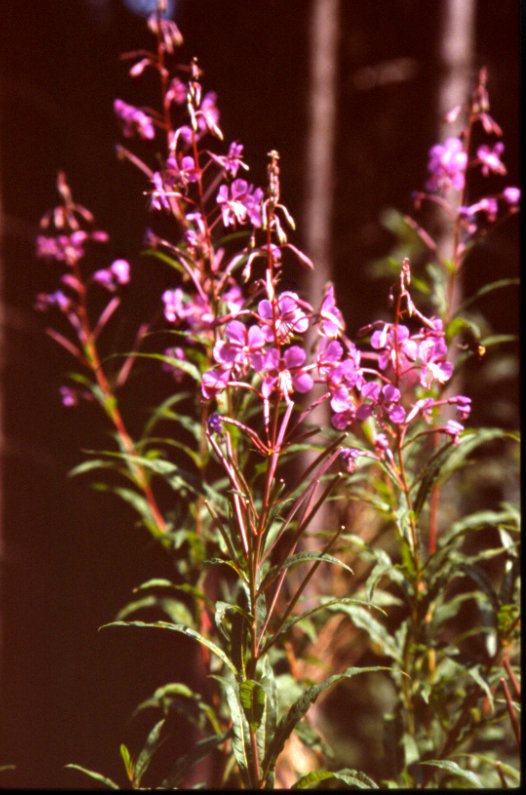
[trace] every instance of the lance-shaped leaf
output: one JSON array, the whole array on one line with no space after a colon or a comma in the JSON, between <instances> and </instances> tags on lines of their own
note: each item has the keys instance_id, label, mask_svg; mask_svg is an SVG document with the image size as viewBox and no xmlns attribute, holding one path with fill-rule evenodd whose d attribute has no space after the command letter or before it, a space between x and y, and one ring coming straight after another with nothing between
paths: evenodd
<instances>
[{"instance_id":1,"label":"lance-shaped leaf","mask_svg":"<svg viewBox=\"0 0 526 795\"><path fill-rule=\"evenodd\" d=\"M163 727L165 724L165 719L161 719L153 728L148 735L146 742L137 759L134 770L133 782L132 783L134 788L139 787L143 776L146 772L151 762L154 755L166 738L161 737Z\"/></svg>"},{"instance_id":2,"label":"lance-shaped leaf","mask_svg":"<svg viewBox=\"0 0 526 795\"><path fill-rule=\"evenodd\" d=\"M250 679L241 683L239 687L239 699L249 725L255 731L259 726L263 717L266 701L266 694L264 689L259 682Z\"/></svg>"},{"instance_id":3,"label":"lance-shaped leaf","mask_svg":"<svg viewBox=\"0 0 526 795\"><path fill-rule=\"evenodd\" d=\"M75 763L71 763L64 766L67 768L77 770L81 772L98 783L110 789L116 790L120 789L119 785L112 780L105 776L97 772L84 767Z\"/></svg>"},{"instance_id":4,"label":"lance-shaped leaf","mask_svg":"<svg viewBox=\"0 0 526 795\"><path fill-rule=\"evenodd\" d=\"M228 738L230 732L224 732L203 739L197 742L191 752L178 759L174 767L168 776L162 781L161 788L166 789L177 789L183 777L190 768L195 764L206 757L217 748L219 748Z\"/></svg>"},{"instance_id":5,"label":"lance-shaped leaf","mask_svg":"<svg viewBox=\"0 0 526 795\"><path fill-rule=\"evenodd\" d=\"M456 762L449 760L427 760L418 763L418 764L432 766L445 771L451 774L456 778L460 778L469 783L473 787L478 788L482 788L482 784L479 777L471 771L465 770L459 766Z\"/></svg>"},{"instance_id":6,"label":"lance-shaped leaf","mask_svg":"<svg viewBox=\"0 0 526 795\"><path fill-rule=\"evenodd\" d=\"M251 769L252 759L252 752L249 727L241 702L238 683L226 677L214 675L214 677L223 687L232 724L232 751L246 786L250 786L249 770Z\"/></svg>"},{"instance_id":7,"label":"lance-shaped leaf","mask_svg":"<svg viewBox=\"0 0 526 795\"><path fill-rule=\"evenodd\" d=\"M275 735L269 746L265 757L263 769L265 780L273 770L278 756L281 752L286 741L293 731L296 725L304 716L309 708L316 700L322 692L342 681L361 674L382 671L388 671L392 669L382 666L360 668L351 667L339 674L333 675L320 684L308 688L299 699L294 702L284 717L278 724Z\"/></svg>"},{"instance_id":8,"label":"lance-shaped leaf","mask_svg":"<svg viewBox=\"0 0 526 795\"><path fill-rule=\"evenodd\" d=\"M303 776L290 788L293 789L306 789L314 787L322 782L326 784L331 783L342 783L349 787L362 789L376 789L380 787L368 776L363 772L347 768L336 771L317 770Z\"/></svg>"},{"instance_id":9,"label":"lance-shaped leaf","mask_svg":"<svg viewBox=\"0 0 526 795\"><path fill-rule=\"evenodd\" d=\"M207 648L226 665L233 674L237 675L237 670L232 662L221 648L200 633L188 626L184 625L177 625L161 621L153 622L131 621L133 622L116 621L103 625L99 629L115 627L130 627L165 630L178 633L186 636L192 638Z\"/></svg>"},{"instance_id":10,"label":"lance-shaped leaf","mask_svg":"<svg viewBox=\"0 0 526 795\"><path fill-rule=\"evenodd\" d=\"M313 561L324 562L340 566L352 574L353 572L349 566L330 554L314 551L303 551L290 556L281 563L270 568L261 587L262 588L268 587L282 571L299 565Z\"/></svg>"}]
</instances>

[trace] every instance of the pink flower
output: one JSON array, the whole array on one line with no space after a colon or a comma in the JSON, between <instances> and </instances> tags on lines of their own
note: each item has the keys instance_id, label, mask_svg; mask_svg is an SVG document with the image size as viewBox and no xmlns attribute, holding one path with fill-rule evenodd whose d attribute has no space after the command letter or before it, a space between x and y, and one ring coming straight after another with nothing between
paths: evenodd
<instances>
[{"instance_id":1,"label":"pink flower","mask_svg":"<svg viewBox=\"0 0 526 795\"><path fill-rule=\"evenodd\" d=\"M93 274L92 279L113 293L119 285L123 285L129 282L130 265L126 260L118 259L113 262L107 269L100 269Z\"/></svg>"},{"instance_id":2,"label":"pink flower","mask_svg":"<svg viewBox=\"0 0 526 795\"><path fill-rule=\"evenodd\" d=\"M477 151L477 157L482 165L482 173L487 176L491 173L506 174L506 169L504 165L500 160L500 156L504 150L504 144L501 142L497 142L492 148L486 145L480 146Z\"/></svg>"},{"instance_id":3,"label":"pink flower","mask_svg":"<svg viewBox=\"0 0 526 795\"><path fill-rule=\"evenodd\" d=\"M277 387L281 394L287 399L294 391L305 395L312 387L314 382L305 365L306 359L306 352L298 346L292 346L286 350L281 358L277 349L273 348L260 358L258 370L263 377L261 393L266 401Z\"/></svg>"},{"instance_id":4,"label":"pink flower","mask_svg":"<svg viewBox=\"0 0 526 795\"><path fill-rule=\"evenodd\" d=\"M459 214L468 218L473 218L475 214L480 212L485 213L488 221L491 222L495 221L498 213L498 201L494 198L482 198L480 201L470 206L459 208Z\"/></svg>"},{"instance_id":5,"label":"pink flower","mask_svg":"<svg viewBox=\"0 0 526 795\"><path fill-rule=\"evenodd\" d=\"M298 295L291 291L285 291L278 296L276 318L270 300L264 299L258 303L258 314L264 324L266 337L269 342L274 341L275 334L279 342L287 342L293 334L302 334L308 329L309 319L301 307L302 302Z\"/></svg>"},{"instance_id":6,"label":"pink flower","mask_svg":"<svg viewBox=\"0 0 526 795\"><path fill-rule=\"evenodd\" d=\"M263 197L263 191L250 185L244 179L235 179L230 187L224 184L220 186L216 200L220 207L224 226L226 227L249 221L256 227L261 227L261 204Z\"/></svg>"},{"instance_id":7,"label":"pink flower","mask_svg":"<svg viewBox=\"0 0 526 795\"><path fill-rule=\"evenodd\" d=\"M320 310L320 332L325 336L331 338L337 338L343 333L345 326L342 314L335 304L334 293L334 288L330 285L322 302Z\"/></svg>"},{"instance_id":8,"label":"pink flower","mask_svg":"<svg viewBox=\"0 0 526 795\"><path fill-rule=\"evenodd\" d=\"M209 153L213 160L219 164L227 173L233 177L236 177L239 169L242 168L248 171L248 166L243 161L243 145L235 142L232 142L229 147L228 154L225 156L220 156L211 152Z\"/></svg>"},{"instance_id":9,"label":"pink flower","mask_svg":"<svg viewBox=\"0 0 526 795\"><path fill-rule=\"evenodd\" d=\"M155 131L152 118L139 109L117 98L114 102L114 111L122 123L124 136L129 138L137 135L141 138L151 140L155 137Z\"/></svg>"},{"instance_id":10,"label":"pink flower","mask_svg":"<svg viewBox=\"0 0 526 795\"><path fill-rule=\"evenodd\" d=\"M233 320L225 326L225 339L216 342L213 353L215 361L227 367L237 367L244 369L251 366L256 355L261 353L266 341L262 330L256 325L246 328L243 323L237 320Z\"/></svg>"},{"instance_id":11,"label":"pink flower","mask_svg":"<svg viewBox=\"0 0 526 795\"><path fill-rule=\"evenodd\" d=\"M446 194L452 187L459 191L463 189L465 181L465 175L468 159L467 154L464 150L462 141L458 138L448 137L444 143L435 145L430 149L429 156L428 170L431 175L425 187L431 191L440 191Z\"/></svg>"},{"instance_id":12,"label":"pink flower","mask_svg":"<svg viewBox=\"0 0 526 795\"><path fill-rule=\"evenodd\" d=\"M515 206L519 204L521 196L521 190L517 187L509 186L502 191L502 196L505 201L511 206Z\"/></svg>"}]
</instances>

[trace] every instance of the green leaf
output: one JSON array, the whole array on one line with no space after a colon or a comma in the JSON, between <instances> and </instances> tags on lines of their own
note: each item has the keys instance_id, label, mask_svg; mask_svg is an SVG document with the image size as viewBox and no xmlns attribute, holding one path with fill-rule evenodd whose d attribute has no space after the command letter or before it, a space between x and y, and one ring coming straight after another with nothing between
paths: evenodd
<instances>
[{"instance_id":1,"label":"green leaf","mask_svg":"<svg viewBox=\"0 0 526 795\"><path fill-rule=\"evenodd\" d=\"M515 441L519 441L519 435L513 432L504 430L497 428L480 428L474 431L466 431L461 435L459 445L453 448L449 457L441 472L441 481L443 481L464 465L470 454L485 443L497 440L510 439Z\"/></svg>"},{"instance_id":2,"label":"green leaf","mask_svg":"<svg viewBox=\"0 0 526 795\"><path fill-rule=\"evenodd\" d=\"M151 517L150 509L147 500L138 493L132 489L124 487L116 487L101 483L97 483L93 485L94 490L114 493L133 508L147 523Z\"/></svg>"},{"instance_id":3,"label":"green leaf","mask_svg":"<svg viewBox=\"0 0 526 795\"><path fill-rule=\"evenodd\" d=\"M326 562L332 564L340 566L352 574L353 572L351 568L337 558L329 554L316 551L303 551L287 557L283 562L270 568L261 587L266 588L276 577L283 570L297 566L310 561Z\"/></svg>"},{"instance_id":4,"label":"green leaf","mask_svg":"<svg viewBox=\"0 0 526 795\"><path fill-rule=\"evenodd\" d=\"M116 616L117 620L124 620L134 613L141 610L156 608L175 623L190 625L194 623L192 615L187 606L181 601L171 598L161 597L154 595L150 595L129 603L118 612Z\"/></svg>"},{"instance_id":5,"label":"green leaf","mask_svg":"<svg viewBox=\"0 0 526 795\"><path fill-rule=\"evenodd\" d=\"M66 768L78 770L94 780L110 789L118 790L121 788L114 781L95 771L86 768L74 763L69 764L65 765Z\"/></svg>"},{"instance_id":6,"label":"green leaf","mask_svg":"<svg viewBox=\"0 0 526 795\"><path fill-rule=\"evenodd\" d=\"M141 256L149 256L162 262L168 265L176 270L180 273L185 275L186 270L179 260L175 258L168 255L160 250L156 249L149 248L141 252Z\"/></svg>"},{"instance_id":7,"label":"green leaf","mask_svg":"<svg viewBox=\"0 0 526 795\"><path fill-rule=\"evenodd\" d=\"M73 468L68 473L68 477L73 478L96 469L109 468L113 468L116 466L111 462L100 459L90 459L79 464Z\"/></svg>"},{"instance_id":8,"label":"green leaf","mask_svg":"<svg viewBox=\"0 0 526 795\"><path fill-rule=\"evenodd\" d=\"M164 717L153 728L150 732L143 748L140 753L135 766L134 777L132 782L134 787L139 787L141 780L151 763L153 756L165 739L161 738L161 733L165 723Z\"/></svg>"},{"instance_id":9,"label":"green leaf","mask_svg":"<svg viewBox=\"0 0 526 795\"><path fill-rule=\"evenodd\" d=\"M516 278L508 278L495 281L484 285L461 304L456 311L456 315L461 313L469 306L477 300L487 294L499 289L510 286L515 286L520 285L520 279Z\"/></svg>"},{"instance_id":10,"label":"green leaf","mask_svg":"<svg viewBox=\"0 0 526 795\"><path fill-rule=\"evenodd\" d=\"M366 597L369 601L373 601L374 591L379 581L385 576L394 583L403 587L405 583L405 578L399 567L394 564L388 553L381 549L376 549L373 553L377 561L368 578L366 584Z\"/></svg>"},{"instance_id":11,"label":"green leaf","mask_svg":"<svg viewBox=\"0 0 526 795\"><path fill-rule=\"evenodd\" d=\"M179 633L194 639L202 645L206 647L225 664L234 675L237 675L237 670L232 662L221 648L204 636L192 628L184 625L177 625L161 621L153 622L131 621L133 622L117 621L103 625L99 629L115 627L125 627L146 628L166 630Z\"/></svg>"},{"instance_id":12,"label":"green leaf","mask_svg":"<svg viewBox=\"0 0 526 795\"><path fill-rule=\"evenodd\" d=\"M164 354L156 353L140 353L136 352L126 354L124 355L135 358L141 358L157 360L170 365L183 371L193 379L197 384L201 384L201 373L197 367L186 359L181 359Z\"/></svg>"},{"instance_id":13,"label":"green leaf","mask_svg":"<svg viewBox=\"0 0 526 795\"><path fill-rule=\"evenodd\" d=\"M212 708L205 702L200 694L193 691L185 684L176 682L167 684L156 689L153 695L138 705L134 712L134 716L149 708L161 709L166 717L171 710L182 715L192 724L204 731L205 725L208 720L215 733L220 733L220 728Z\"/></svg>"},{"instance_id":14,"label":"green leaf","mask_svg":"<svg viewBox=\"0 0 526 795\"><path fill-rule=\"evenodd\" d=\"M134 768L135 766L128 748L124 743L119 746L119 750L125 769L127 777L131 784L134 779Z\"/></svg>"},{"instance_id":15,"label":"green leaf","mask_svg":"<svg viewBox=\"0 0 526 795\"><path fill-rule=\"evenodd\" d=\"M191 767L202 759L206 757L214 750L222 745L229 736L229 732L224 732L203 739L197 742L192 751L184 756L179 758L171 772L163 781L161 787L165 789L176 789L186 773Z\"/></svg>"},{"instance_id":16,"label":"green leaf","mask_svg":"<svg viewBox=\"0 0 526 795\"><path fill-rule=\"evenodd\" d=\"M266 694L264 689L258 681L248 679L239 685L239 694L240 702L250 727L255 731L259 726L263 717L266 701Z\"/></svg>"},{"instance_id":17,"label":"green leaf","mask_svg":"<svg viewBox=\"0 0 526 795\"><path fill-rule=\"evenodd\" d=\"M517 511L508 508L505 510L496 511L490 510L483 510L477 511L455 522L441 540L441 546L445 543L448 545L467 532L484 527L499 527L502 525L515 525L517 517Z\"/></svg>"},{"instance_id":18,"label":"green leaf","mask_svg":"<svg viewBox=\"0 0 526 795\"><path fill-rule=\"evenodd\" d=\"M223 676L214 676L221 684L224 690L228 707L229 714L232 721L232 750L245 784L250 786L249 770L251 765L252 755L248 722L246 718L241 704L238 684Z\"/></svg>"},{"instance_id":19,"label":"green leaf","mask_svg":"<svg viewBox=\"0 0 526 795\"><path fill-rule=\"evenodd\" d=\"M305 620L314 614L323 610L327 609L333 612L339 611L347 613L346 607L350 605L359 605L363 607L373 607L383 613L384 611L380 608L364 600L355 599L347 597L336 599L330 599L315 607L299 615L295 615L287 620L279 632L274 638L274 640L284 634L293 626Z\"/></svg>"},{"instance_id":20,"label":"green leaf","mask_svg":"<svg viewBox=\"0 0 526 795\"><path fill-rule=\"evenodd\" d=\"M359 605L353 604L348 604L341 607L341 611L348 615L356 627L365 631L374 645L378 648L379 653L389 657L401 664L402 662L401 652L397 645L386 629L385 626L374 618L367 609Z\"/></svg>"},{"instance_id":21,"label":"green leaf","mask_svg":"<svg viewBox=\"0 0 526 795\"><path fill-rule=\"evenodd\" d=\"M471 771L464 770L455 762L448 760L426 760L417 764L424 765L429 765L448 772L458 778L461 778L469 783L476 788L482 788L482 784L478 776Z\"/></svg>"},{"instance_id":22,"label":"green leaf","mask_svg":"<svg viewBox=\"0 0 526 795\"><path fill-rule=\"evenodd\" d=\"M413 502L413 508L416 516L418 517L424 507L426 499L430 493L432 488L439 476L442 468L447 458L451 453L453 448L451 444L447 444L437 451L436 455L431 464L426 469L415 498Z\"/></svg>"},{"instance_id":23,"label":"green leaf","mask_svg":"<svg viewBox=\"0 0 526 795\"><path fill-rule=\"evenodd\" d=\"M212 565L225 565L233 569L239 577L243 580L248 583L248 579L246 575L237 564L233 561L226 559L216 558L213 558L205 560L205 564Z\"/></svg>"},{"instance_id":24,"label":"green leaf","mask_svg":"<svg viewBox=\"0 0 526 795\"><path fill-rule=\"evenodd\" d=\"M285 743L297 724L322 692L345 679L349 679L361 674L382 671L388 671L392 669L381 666L359 668L350 667L342 673L333 675L320 684L312 686L305 691L298 700L294 702L284 717L278 724L275 734L271 741L264 760L264 774L265 780L273 770L278 756L281 752Z\"/></svg>"},{"instance_id":25,"label":"green leaf","mask_svg":"<svg viewBox=\"0 0 526 795\"><path fill-rule=\"evenodd\" d=\"M369 777L365 773L347 768L336 771L317 770L303 776L290 788L293 789L304 789L311 788L322 781L326 783L335 782L340 782L351 788L369 788L376 789L380 787Z\"/></svg>"}]
</instances>

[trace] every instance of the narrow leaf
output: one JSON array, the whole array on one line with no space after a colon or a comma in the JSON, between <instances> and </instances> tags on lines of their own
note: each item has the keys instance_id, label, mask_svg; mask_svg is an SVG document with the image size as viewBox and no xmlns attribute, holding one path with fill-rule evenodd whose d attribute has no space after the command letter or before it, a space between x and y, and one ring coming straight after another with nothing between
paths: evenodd
<instances>
[{"instance_id":1,"label":"narrow leaf","mask_svg":"<svg viewBox=\"0 0 526 795\"><path fill-rule=\"evenodd\" d=\"M78 770L79 771L110 789L118 790L121 788L114 781L101 774L94 771L86 768L74 763L69 764L65 765L66 768Z\"/></svg>"},{"instance_id":2,"label":"narrow leaf","mask_svg":"<svg viewBox=\"0 0 526 795\"><path fill-rule=\"evenodd\" d=\"M303 776L290 788L293 789L304 789L311 788L323 781L326 783L333 782L339 782L343 783L348 787L352 787L362 789L379 789L378 785L369 777L365 773L351 769L345 768L338 771L317 770Z\"/></svg>"},{"instance_id":3,"label":"narrow leaf","mask_svg":"<svg viewBox=\"0 0 526 795\"><path fill-rule=\"evenodd\" d=\"M333 675L320 684L308 688L296 702L291 706L286 715L278 724L275 735L269 746L264 763L264 776L267 777L273 769L278 756L282 750L286 741L296 725L303 717L322 692L345 679L349 679L361 674L382 671L391 671L389 667L376 666L359 668L351 667L342 673Z\"/></svg>"},{"instance_id":4,"label":"narrow leaf","mask_svg":"<svg viewBox=\"0 0 526 795\"><path fill-rule=\"evenodd\" d=\"M455 762L448 760L426 760L417 764L433 766L448 772L459 778L462 778L476 788L482 788L482 784L478 776L471 771L464 770Z\"/></svg>"},{"instance_id":5,"label":"narrow leaf","mask_svg":"<svg viewBox=\"0 0 526 795\"><path fill-rule=\"evenodd\" d=\"M221 648L192 628L184 625L177 625L162 621L152 622L132 621L134 622L116 621L101 626L100 629L115 627L125 627L148 628L166 630L179 633L194 639L202 645L206 647L222 661L230 670L236 676L237 670L234 665Z\"/></svg>"}]
</instances>

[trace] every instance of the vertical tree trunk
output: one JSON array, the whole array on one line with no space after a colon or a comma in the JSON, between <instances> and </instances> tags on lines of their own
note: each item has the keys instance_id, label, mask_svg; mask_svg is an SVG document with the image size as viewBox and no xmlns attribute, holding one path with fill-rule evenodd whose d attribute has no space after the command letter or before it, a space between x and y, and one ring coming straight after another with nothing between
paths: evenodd
<instances>
[{"instance_id":1,"label":"vertical tree trunk","mask_svg":"<svg viewBox=\"0 0 526 795\"><path fill-rule=\"evenodd\" d=\"M309 29L309 91L307 120L307 138L305 156L304 207L302 221L304 246L316 268L306 276L305 297L317 309L325 286L332 276L332 247L331 240L335 169L334 161L337 109L337 83L340 0L312 0ZM315 426L324 427L329 423L328 403L324 402L310 415L310 420ZM323 506L311 526L311 530L327 528L329 517L328 506ZM306 453L302 465L307 466L313 458ZM312 402L313 397L309 394L308 401Z\"/></svg>"},{"instance_id":2,"label":"vertical tree trunk","mask_svg":"<svg viewBox=\"0 0 526 795\"><path fill-rule=\"evenodd\" d=\"M4 380L3 376L4 366L5 334L4 336L5 322L4 293L3 284L3 247L4 241L2 187L2 175L1 171L2 161L1 139L0 141L0 611L3 604L3 582L4 560L4 513L3 490L4 482L3 477L5 456L4 435L4 395L3 388ZM0 669L3 665L3 627L4 617L2 612L0 612ZM0 74L0 113L3 108L2 80Z\"/></svg>"},{"instance_id":3,"label":"vertical tree trunk","mask_svg":"<svg viewBox=\"0 0 526 795\"><path fill-rule=\"evenodd\" d=\"M473 71L476 10L476 0L443 0L442 25L439 54L440 72L440 79L438 87L437 108L439 116L438 139L442 140L448 136L459 134L463 121L462 117L452 124L445 123L445 115L457 105L463 104L469 99L473 86ZM439 256L448 258L452 256L449 222L442 214L437 220L436 235ZM462 285L461 278L457 278L454 292L449 310L450 317L462 302Z\"/></svg>"}]
</instances>

